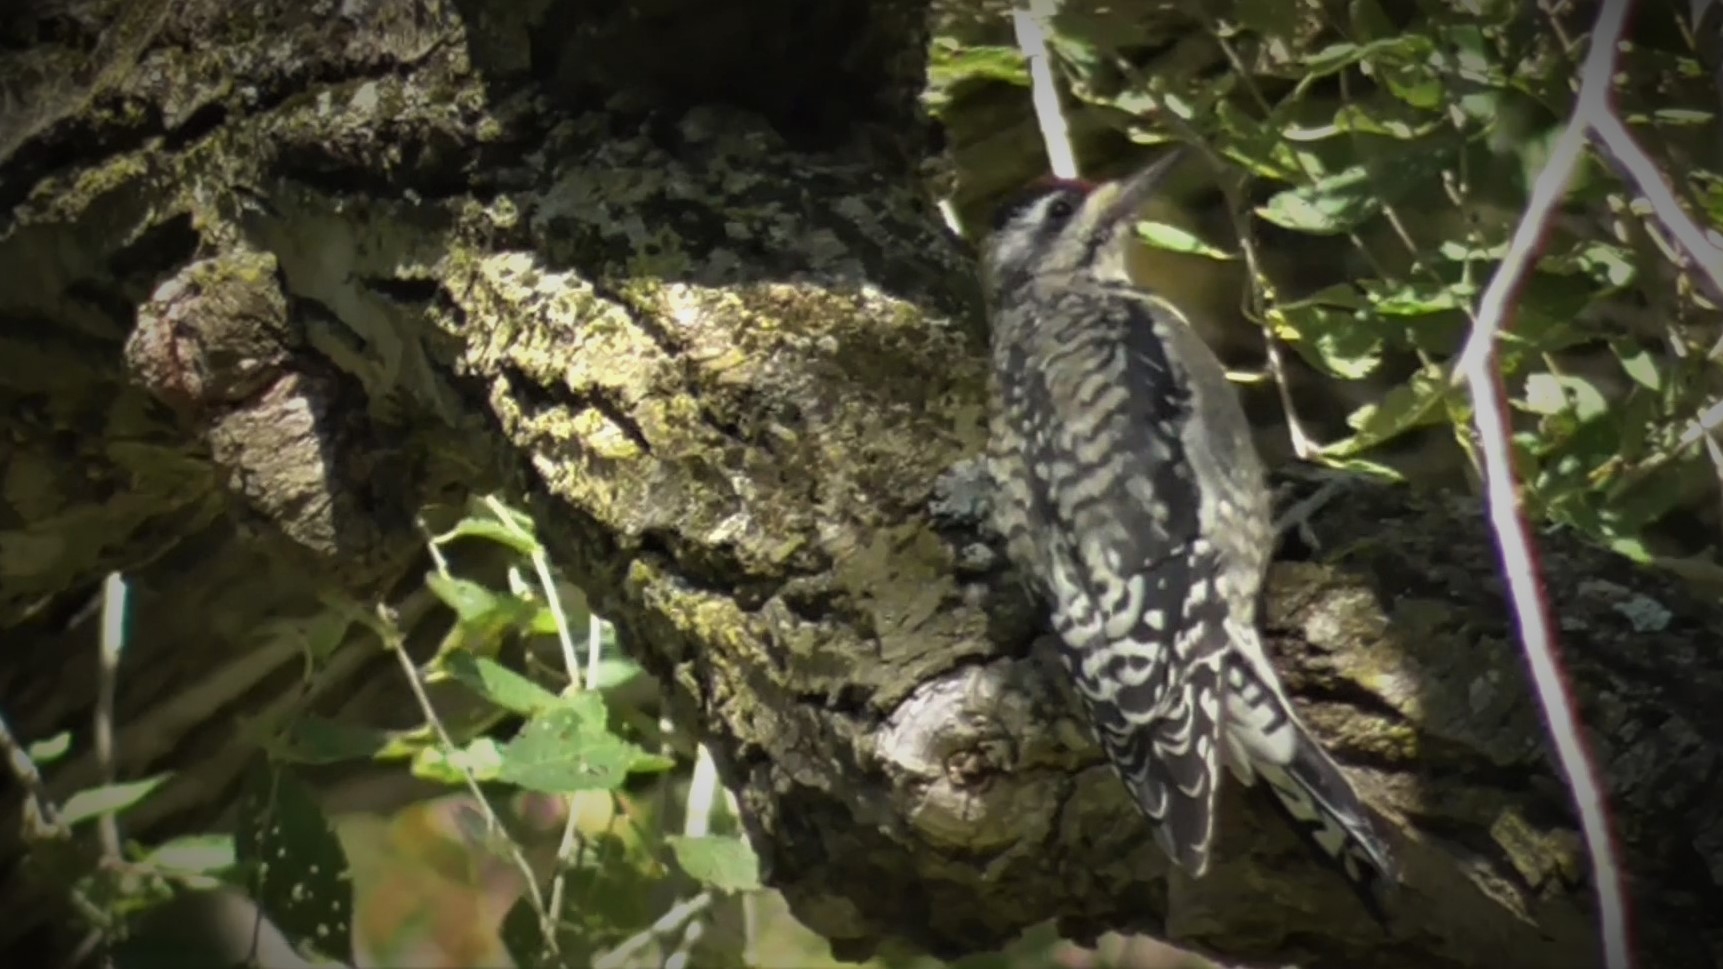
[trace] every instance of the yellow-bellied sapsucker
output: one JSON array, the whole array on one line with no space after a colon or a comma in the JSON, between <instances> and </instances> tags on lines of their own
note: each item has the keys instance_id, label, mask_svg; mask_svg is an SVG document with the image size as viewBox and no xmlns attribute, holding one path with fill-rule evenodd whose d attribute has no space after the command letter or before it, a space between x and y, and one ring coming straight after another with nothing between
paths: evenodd
<instances>
[{"instance_id":1,"label":"yellow-bellied sapsucker","mask_svg":"<svg viewBox=\"0 0 1723 969\"><path fill-rule=\"evenodd\" d=\"M993 363L988 467L993 481L992 516L1013 564L1046 599L1062 654L1102 746L1172 859L1195 876L1207 870L1221 761L1247 785L1262 777L1292 818L1370 902L1395 881L1389 851L1348 780L1296 715L1264 650L1257 626L1258 599L1275 539L1267 484L1242 406L1216 357L1174 306L1132 285L1125 271L1125 244L1167 165L1163 161L1127 179L1096 186L1066 179L1044 182L1001 207L983 251Z\"/></svg>"}]
</instances>

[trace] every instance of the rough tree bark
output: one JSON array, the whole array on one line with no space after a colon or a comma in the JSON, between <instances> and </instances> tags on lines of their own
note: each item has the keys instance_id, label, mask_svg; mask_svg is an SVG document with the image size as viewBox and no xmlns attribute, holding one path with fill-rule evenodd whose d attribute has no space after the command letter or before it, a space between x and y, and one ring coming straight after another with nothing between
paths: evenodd
<instances>
[{"instance_id":1,"label":"rough tree bark","mask_svg":"<svg viewBox=\"0 0 1723 969\"><path fill-rule=\"evenodd\" d=\"M1584 966L1595 962L1586 862L1528 695L1488 536L1470 503L1365 486L1317 516L1318 557L1276 565L1268 623L1290 686L1396 832L1407 881L1389 929L1377 928L1266 806L1230 791L1214 873L1197 883L1169 872L1030 647L1035 623L1010 578L985 568L958 501L933 483L981 444L983 338L966 255L925 201L936 160L916 113L926 9L916 0L755 3L390 0L313 4L90 0L0 16L0 201L0 391L7 433L0 441L0 710L25 738L87 730L95 686L91 598L107 569L124 569L137 586L133 639L120 676L120 776L180 772L128 822L138 837L197 827L221 815L255 734L240 727L288 707L411 721L391 660L323 608L327 594L406 601L404 623L425 615L415 515L473 491L509 486L531 502L559 559L665 685L675 710L711 744L777 887L845 955L897 938L946 954L991 948L1050 916L1075 933L1130 926L1231 957L1359 967ZM1723 965L1723 827L1716 743L1723 692L1723 608L1555 534L1544 558L1584 706L1612 783L1650 965ZM63 915L8 842L0 936L14 944ZM51 777L61 793L96 777L91 758L76 754ZM14 832L21 798L9 778L0 803Z\"/></svg>"}]
</instances>

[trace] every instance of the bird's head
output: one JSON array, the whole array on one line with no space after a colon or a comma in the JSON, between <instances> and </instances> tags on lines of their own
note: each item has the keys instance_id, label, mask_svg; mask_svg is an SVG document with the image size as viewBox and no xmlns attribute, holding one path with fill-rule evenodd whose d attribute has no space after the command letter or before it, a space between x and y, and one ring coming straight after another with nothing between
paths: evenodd
<instances>
[{"instance_id":1,"label":"bird's head","mask_svg":"<svg viewBox=\"0 0 1723 969\"><path fill-rule=\"evenodd\" d=\"M1125 244L1143 207L1162 184L1180 154L1173 151L1128 177L1098 184L1072 179L1042 179L1011 197L995 210L990 234L982 246L982 270L990 292L999 294L1035 279L1064 274L1086 274L1098 279L1126 281Z\"/></svg>"}]
</instances>

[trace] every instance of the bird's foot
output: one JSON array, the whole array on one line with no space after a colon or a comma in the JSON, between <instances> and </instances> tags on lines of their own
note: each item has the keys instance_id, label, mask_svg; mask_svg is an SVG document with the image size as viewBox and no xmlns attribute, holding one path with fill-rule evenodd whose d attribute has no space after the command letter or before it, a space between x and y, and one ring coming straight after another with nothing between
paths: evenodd
<instances>
[{"instance_id":1,"label":"bird's foot","mask_svg":"<svg viewBox=\"0 0 1723 969\"><path fill-rule=\"evenodd\" d=\"M1295 533L1300 541L1312 551L1320 551L1321 543L1310 523L1318 512L1333 502L1356 483L1356 476L1337 470L1319 467L1299 468L1297 476L1302 482L1320 482L1315 490L1292 504L1279 514L1274 524L1277 545L1285 541L1289 533ZM1304 490L1296 484L1282 486L1280 490L1296 492Z\"/></svg>"}]
</instances>

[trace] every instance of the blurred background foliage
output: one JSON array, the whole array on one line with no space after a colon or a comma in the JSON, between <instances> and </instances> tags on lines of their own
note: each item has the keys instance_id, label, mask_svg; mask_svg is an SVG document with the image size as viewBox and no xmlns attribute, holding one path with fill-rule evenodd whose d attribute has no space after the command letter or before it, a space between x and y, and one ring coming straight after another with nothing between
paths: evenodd
<instances>
[{"instance_id":1,"label":"blurred background foliage","mask_svg":"<svg viewBox=\"0 0 1723 969\"><path fill-rule=\"evenodd\" d=\"M228 964L251 951L259 904L276 943L310 961L399 966L570 965L812 966L833 960L761 885L756 861L698 746L664 719L653 687L550 566L527 518L489 499L443 515L423 592L449 619L429 663L409 661L391 611L352 605L306 647L308 668L355 623L369 626L418 687L422 715L402 730L370 730L291 714L257 722L268 752L227 833L128 847L126 861L82 877L74 892L92 928L122 939L121 966ZM1498 264L1544 158L1572 106L1593 4L1507 0L1196 0L1163 7L1071 5L1052 20L1049 37L1080 163L1091 177L1116 175L1175 143L1187 152L1167 195L1144 219L1138 275L1185 307L1240 379L1267 453L1461 489L1474 480L1467 397L1449 378L1479 293ZM1685 267L1644 202L1595 157L1567 192L1503 344L1502 375L1516 406L1515 444L1527 502L1537 517L1698 581L1717 582L1718 458L1702 426L1719 401L1719 300ZM944 124L956 169L947 202L955 224L972 239L992 201L1047 169L1007 8L953 2L939 8L924 103ZM1719 132L1718 10L1707 4L1642 3L1623 57L1618 110L1702 225L1723 217ZM1060 941L1046 931L962 966L1191 967L1207 964L1148 940L1107 939L1095 950ZM63 806L68 825L100 823L150 795L148 782L90 790ZM391 793L362 799L329 796L331 776L351 786L355 763ZM30 749L44 770L65 750L50 737ZM221 948L212 925L235 921L238 950ZM932 967L933 960L882 955L876 966Z\"/></svg>"}]
</instances>

